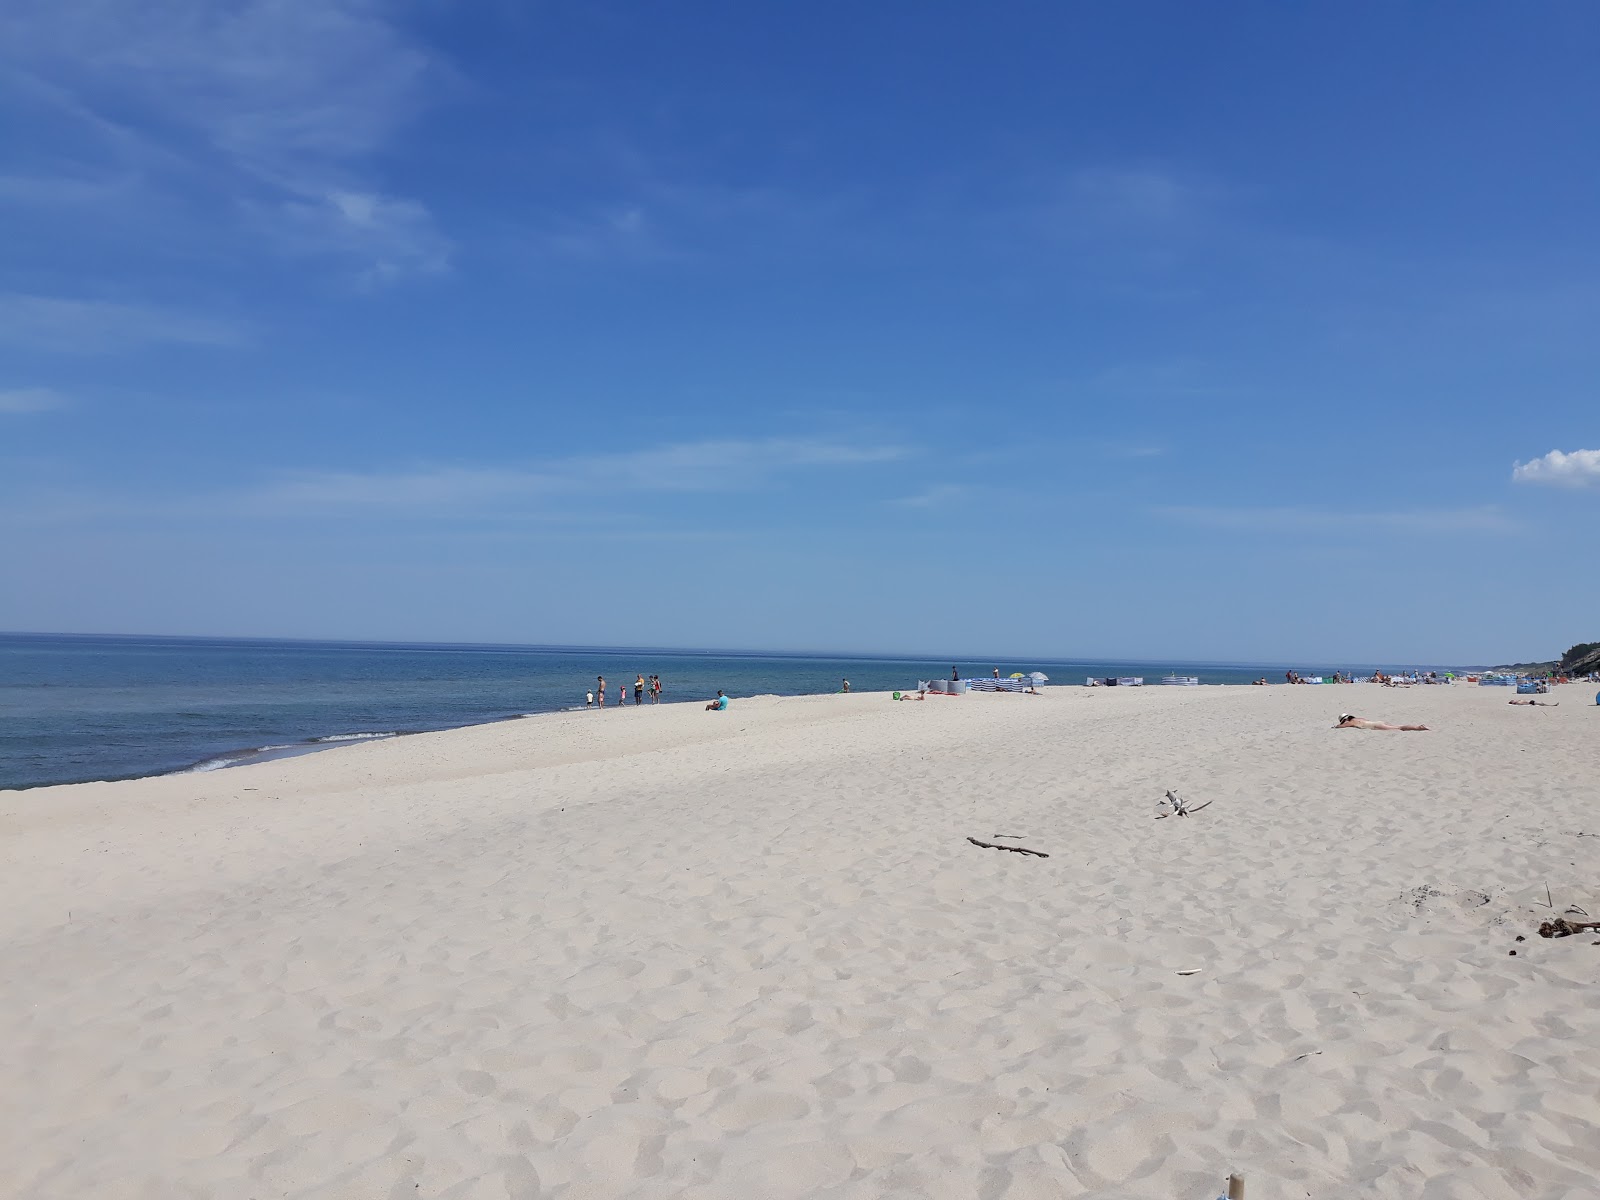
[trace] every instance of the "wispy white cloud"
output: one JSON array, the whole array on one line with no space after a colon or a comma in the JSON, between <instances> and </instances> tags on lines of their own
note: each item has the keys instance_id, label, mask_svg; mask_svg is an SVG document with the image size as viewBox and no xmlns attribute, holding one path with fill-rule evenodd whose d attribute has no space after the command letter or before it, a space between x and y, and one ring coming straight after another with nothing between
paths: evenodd
<instances>
[{"instance_id":1,"label":"wispy white cloud","mask_svg":"<svg viewBox=\"0 0 1600 1200\"><path fill-rule=\"evenodd\" d=\"M640 204L628 203L600 209L589 214L553 216L537 222L520 234L518 240L539 255L555 258L594 261L624 260L643 261L679 258L681 254L666 241L657 221Z\"/></svg>"},{"instance_id":2,"label":"wispy white cloud","mask_svg":"<svg viewBox=\"0 0 1600 1200\"><path fill-rule=\"evenodd\" d=\"M1325 510L1290 507L1246 507L1156 506L1155 514L1184 523L1214 529L1235 531L1296 534L1368 531L1419 534L1503 534L1515 532L1521 527L1493 505L1458 509L1426 509L1383 511Z\"/></svg>"},{"instance_id":3,"label":"wispy white cloud","mask_svg":"<svg viewBox=\"0 0 1600 1200\"><path fill-rule=\"evenodd\" d=\"M737 253L741 258L809 254L824 243L837 252L844 243L857 252L879 243L881 234L874 229L871 242L860 224L867 219L860 196L846 189L801 189L749 183L732 184L686 174L681 161L613 136L591 138L582 150L585 167L601 189L598 199L572 209L525 212L508 232L508 244L539 259L634 263L677 262Z\"/></svg>"},{"instance_id":4,"label":"wispy white cloud","mask_svg":"<svg viewBox=\"0 0 1600 1200\"><path fill-rule=\"evenodd\" d=\"M1205 194L1200 188L1170 172L1151 168L1101 166L1078 169L1069 178L1069 194L1079 204L1102 215L1148 222L1168 222L1190 215Z\"/></svg>"},{"instance_id":5,"label":"wispy white cloud","mask_svg":"<svg viewBox=\"0 0 1600 1200\"><path fill-rule=\"evenodd\" d=\"M50 0L10 0L0 20L9 58L96 96L130 102L204 135L211 144L265 172L291 170L306 159L336 160L369 152L382 145L417 104L417 85L433 64L387 18L380 0L80 0L66 5Z\"/></svg>"},{"instance_id":6,"label":"wispy white cloud","mask_svg":"<svg viewBox=\"0 0 1600 1200\"><path fill-rule=\"evenodd\" d=\"M1214 371L1195 359L1164 362L1119 364L1105 368L1073 385L1117 395L1157 398L1217 398L1238 397L1247 394L1244 388L1218 379Z\"/></svg>"},{"instance_id":7,"label":"wispy white cloud","mask_svg":"<svg viewBox=\"0 0 1600 1200\"><path fill-rule=\"evenodd\" d=\"M0 341L23 348L66 353L96 353L120 351L153 344L181 344L203 346L236 346L248 340L245 327L227 319L152 306L0 292Z\"/></svg>"},{"instance_id":8,"label":"wispy white cloud","mask_svg":"<svg viewBox=\"0 0 1600 1200\"><path fill-rule=\"evenodd\" d=\"M0 389L0 414L19 414L40 412L65 406L65 397L53 389L34 387L8 390Z\"/></svg>"},{"instance_id":9,"label":"wispy white cloud","mask_svg":"<svg viewBox=\"0 0 1600 1200\"><path fill-rule=\"evenodd\" d=\"M546 495L569 499L596 488L611 496L619 487L633 492L682 492L736 490L754 487L785 471L862 466L900 459L912 452L906 447L803 438L725 439L671 444L629 452L575 457L516 466L430 466L402 472L306 472L252 493L245 500L246 507L259 512L318 512L332 510L467 512L493 506L515 506Z\"/></svg>"},{"instance_id":10,"label":"wispy white cloud","mask_svg":"<svg viewBox=\"0 0 1600 1200\"><path fill-rule=\"evenodd\" d=\"M912 509L932 509L950 505L970 497L974 489L966 485L945 484L935 485L914 494L889 500L890 506Z\"/></svg>"},{"instance_id":11,"label":"wispy white cloud","mask_svg":"<svg viewBox=\"0 0 1600 1200\"><path fill-rule=\"evenodd\" d=\"M0 60L37 85L31 90L100 135L141 144L142 167L204 173L251 214L276 211L290 229L290 244L365 263L382 276L440 269L445 241L420 202L386 195L370 181L369 161L421 105L428 78L442 73L438 64L394 23L383 0L75 0L12 0L0 9ZM304 237L305 205L326 207L328 218L316 239ZM68 187L72 180L18 176L15 191Z\"/></svg>"},{"instance_id":12,"label":"wispy white cloud","mask_svg":"<svg viewBox=\"0 0 1600 1200\"><path fill-rule=\"evenodd\" d=\"M1533 460L1515 463L1512 478L1517 482L1577 488L1600 486L1600 450L1579 449L1569 453L1555 450Z\"/></svg>"},{"instance_id":13,"label":"wispy white cloud","mask_svg":"<svg viewBox=\"0 0 1600 1200\"><path fill-rule=\"evenodd\" d=\"M36 171L0 174L0 202L56 209L101 205L122 198L129 185L128 179L120 174L96 172L62 171L52 172Z\"/></svg>"},{"instance_id":14,"label":"wispy white cloud","mask_svg":"<svg viewBox=\"0 0 1600 1200\"><path fill-rule=\"evenodd\" d=\"M1166 262L1166 253L1182 242L1219 225L1227 191L1215 181L1193 174L1158 167L1109 164L1085 166L1054 175L1038 186L1038 197L1029 205L1030 224L1045 237L1071 245L1084 245L1125 257L1131 248L1138 253L1135 261L1149 267Z\"/></svg>"},{"instance_id":15,"label":"wispy white cloud","mask_svg":"<svg viewBox=\"0 0 1600 1200\"><path fill-rule=\"evenodd\" d=\"M408 275L433 274L449 269L452 244L438 232L427 209L419 202L364 192L336 190L303 199L288 200L260 215L262 225L284 246L297 252L350 255L363 264L358 277L365 283L384 283Z\"/></svg>"}]
</instances>

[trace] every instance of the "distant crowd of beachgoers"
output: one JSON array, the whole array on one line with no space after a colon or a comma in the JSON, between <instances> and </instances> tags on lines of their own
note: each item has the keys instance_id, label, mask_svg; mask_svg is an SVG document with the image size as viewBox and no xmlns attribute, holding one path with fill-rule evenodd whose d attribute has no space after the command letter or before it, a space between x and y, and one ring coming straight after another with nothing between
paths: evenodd
<instances>
[{"instance_id":1,"label":"distant crowd of beachgoers","mask_svg":"<svg viewBox=\"0 0 1600 1200\"><path fill-rule=\"evenodd\" d=\"M1288 685L1374 683L1389 687L1400 687L1478 683L1482 679L1499 681L1497 676L1417 669L1392 673L1378 669L1363 677L1342 669L1326 675L1304 675L1293 669L1284 671L1284 682ZM635 706L660 703L664 685L658 674L637 674L631 686L632 702ZM585 707L604 709L608 702L608 685L605 676L597 676L594 689L586 692ZM613 707L624 707L629 701L630 686L625 682L610 692ZM1017 673L1021 686L1015 689L1037 694L1036 684L1045 678L1036 672L1031 681ZM728 703L725 693L720 690L707 707L716 710L726 709ZM1131 678L1125 681L1089 679L1090 686L1101 686L1121 682L1143 684L1143 678ZM951 681L962 682L962 675L958 668L951 667ZM852 688L848 679L841 679L840 693L849 693ZM1256 686L1268 686L1269 679L1263 676L1251 681ZM920 684L915 698L921 698L930 685ZM991 670L993 680L1002 680L1000 669ZM1199 682L1170 677L1162 682ZM1566 677L1554 677L1551 682L1567 682ZM908 691L903 698L913 698Z\"/></svg>"},{"instance_id":2,"label":"distant crowd of beachgoers","mask_svg":"<svg viewBox=\"0 0 1600 1200\"><path fill-rule=\"evenodd\" d=\"M659 703L662 690L662 683L659 675L652 674L648 676L638 674L632 686L633 705L643 705L647 694L651 703ZM597 676L595 689L586 693L586 707L605 708L607 703L607 683L605 676ZM620 707L627 703L629 688L624 682L615 691L615 706Z\"/></svg>"}]
</instances>

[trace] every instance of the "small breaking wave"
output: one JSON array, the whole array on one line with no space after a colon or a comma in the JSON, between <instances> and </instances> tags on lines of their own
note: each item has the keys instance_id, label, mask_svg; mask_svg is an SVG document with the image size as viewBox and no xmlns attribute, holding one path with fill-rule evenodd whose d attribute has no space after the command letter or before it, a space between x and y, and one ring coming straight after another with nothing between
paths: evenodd
<instances>
[{"instance_id":1,"label":"small breaking wave","mask_svg":"<svg viewBox=\"0 0 1600 1200\"><path fill-rule=\"evenodd\" d=\"M178 774L205 773L237 766L259 763L308 754L331 748L338 745L373 740L381 740L403 736L397 731L387 732L361 732L320 736L294 743L265 745L234 750L210 757L172 773Z\"/></svg>"},{"instance_id":2,"label":"small breaking wave","mask_svg":"<svg viewBox=\"0 0 1600 1200\"><path fill-rule=\"evenodd\" d=\"M244 763L256 761L263 756L294 749L294 745L268 745L235 751L203 760L177 772L178 774L197 773L205 773Z\"/></svg>"}]
</instances>

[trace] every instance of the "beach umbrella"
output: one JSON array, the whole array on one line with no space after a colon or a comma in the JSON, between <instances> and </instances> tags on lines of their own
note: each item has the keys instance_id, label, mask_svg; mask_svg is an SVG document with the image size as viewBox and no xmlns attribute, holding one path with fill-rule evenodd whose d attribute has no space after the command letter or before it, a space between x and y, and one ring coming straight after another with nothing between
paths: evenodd
<instances>
[{"instance_id":1,"label":"beach umbrella","mask_svg":"<svg viewBox=\"0 0 1600 1200\"><path fill-rule=\"evenodd\" d=\"M1014 680L1019 680L1025 677L1023 675L1021 672L1014 672L1008 677Z\"/></svg>"},{"instance_id":2,"label":"beach umbrella","mask_svg":"<svg viewBox=\"0 0 1600 1200\"><path fill-rule=\"evenodd\" d=\"M1029 677L1034 684L1048 682L1048 676L1038 670L1030 673Z\"/></svg>"}]
</instances>

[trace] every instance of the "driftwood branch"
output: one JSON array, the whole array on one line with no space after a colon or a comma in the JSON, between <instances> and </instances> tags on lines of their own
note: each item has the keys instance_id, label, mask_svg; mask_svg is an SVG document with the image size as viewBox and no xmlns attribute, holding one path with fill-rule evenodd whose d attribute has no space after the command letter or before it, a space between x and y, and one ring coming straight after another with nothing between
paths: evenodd
<instances>
[{"instance_id":1,"label":"driftwood branch","mask_svg":"<svg viewBox=\"0 0 1600 1200\"><path fill-rule=\"evenodd\" d=\"M970 836L966 839L972 844L981 848L989 848L1043 858L1050 856L1046 853L1018 846L1011 846L988 842L984 842Z\"/></svg>"}]
</instances>

